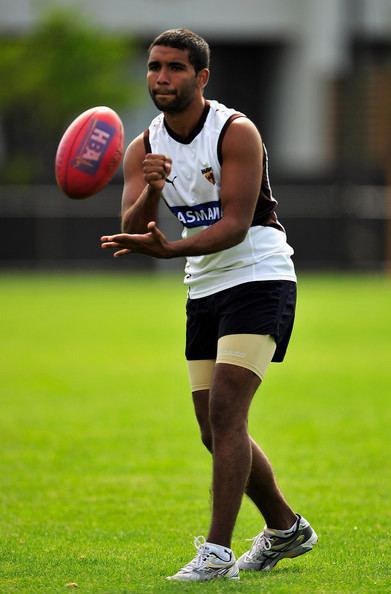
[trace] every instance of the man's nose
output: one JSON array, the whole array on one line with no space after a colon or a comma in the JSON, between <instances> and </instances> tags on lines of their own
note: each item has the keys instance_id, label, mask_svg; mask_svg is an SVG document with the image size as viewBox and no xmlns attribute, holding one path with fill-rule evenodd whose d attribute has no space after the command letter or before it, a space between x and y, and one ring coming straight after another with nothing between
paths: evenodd
<instances>
[{"instance_id":1,"label":"man's nose","mask_svg":"<svg viewBox=\"0 0 391 594\"><path fill-rule=\"evenodd\" d=\"M157 83L160 84L168 84L169 82L169 76L168 69L166 68L161 68L158 75L157 79Z\"/></svg>"}]
</instances>

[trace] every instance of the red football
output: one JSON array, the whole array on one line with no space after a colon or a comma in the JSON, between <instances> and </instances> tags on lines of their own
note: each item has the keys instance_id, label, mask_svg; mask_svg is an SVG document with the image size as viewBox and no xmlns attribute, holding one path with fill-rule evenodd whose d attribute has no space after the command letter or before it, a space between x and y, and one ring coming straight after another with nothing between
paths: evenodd
<instances>
[{"instance_id":1,"label":"red football","mask_svg":"<svg viewBox=\"0 0 391 594\"><path fill-rule=\"evenodd\" d=\"M55 173L58 186L70 198L79 199L91 196L103 189L111 179L116 171L122 159L124 146L124 134L122 122L116 112L107 107L99 106L90 109L84 112L75 119L66 130L58 146L55 162Z\"/></svg>"}]
</instances>

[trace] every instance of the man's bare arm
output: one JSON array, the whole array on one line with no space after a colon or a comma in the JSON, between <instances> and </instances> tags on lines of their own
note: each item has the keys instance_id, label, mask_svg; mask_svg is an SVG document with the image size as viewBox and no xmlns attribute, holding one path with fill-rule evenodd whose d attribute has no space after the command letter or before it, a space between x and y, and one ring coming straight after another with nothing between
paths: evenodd
<instances>
[{"instance_id":1,"label":"man's bare arm","mask_svg":"<svg viewBox=\"0 0 391 594\"><path fill-rule=\"evenodd\" d=\"M149 222L157 219L159 202L165 178L170 172L170 160L163 156L145 154L143 135L141 133L128 147L124 161L124 186L122 198L122 218L121 225L123 233L145 233Z\"/></svg>"},{"instance_id":2,"label":"man's bare arm","mask_svg":"<svg viewBox=\"0 0 391 594\"><path fill-rule=\"evenodd\" d=\"M187 238L169 242L157 227L153 218L147 225L147 233L137 234L123 234L102 237L102 247L116 249L116 256L131 252L140 253L160 258L166 258L203 255L217 252L231 247L243 241L251 224L260 190L262 178L262 167L263 151L261 138L254 124L245 118L233 121L227 130L223 144L223 157L221 198L223 217L218 222L197 234ZM160 184L164 185L163 172Z\"/></svg>"}]
</instances>

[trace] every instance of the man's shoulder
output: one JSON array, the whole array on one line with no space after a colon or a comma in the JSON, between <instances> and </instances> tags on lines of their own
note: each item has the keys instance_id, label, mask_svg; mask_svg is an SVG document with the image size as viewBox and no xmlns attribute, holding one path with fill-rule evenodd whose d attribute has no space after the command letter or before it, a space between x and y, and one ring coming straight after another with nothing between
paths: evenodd
<instances>
[{"instance_id":1,"label":"man's shoulder","mask_svg":"<svg viewBox=\"0 0 391 594\"><path fill-rule=\"evenodd\" d=\"M207 119L206 126L211 132L219 134L227 129L234 120L248 120L247 116L235 108L228 107L221 103L215 100L212 101L209 101L210 107L209 115Z\"/></svg>"},{"instance_id":2,"label":"man's shoulder","mask_svg":"<svg viewBox=\"0 0 391 594\"><path fill-rule=\"evenodd\" d=\"M164 120L164 115L163 113L159 113L151 120L147 128L147 130L153 131L162 127Z\"/></svg>"},{"instance_id":3,"label":"man's shoulder","mask_svg":"<svg viewBox=\"0 0 391 594\"><path fill-rule=\"evenodd\" d=\"M228 107L220 102L216 100L208 100L210 108L210 112L215 115L219 117L219 116L224 117L229 117L232 115L237 114L241 115L245 117L245 115L239 110L233 107Z\"/></svg>"}]
</instances>

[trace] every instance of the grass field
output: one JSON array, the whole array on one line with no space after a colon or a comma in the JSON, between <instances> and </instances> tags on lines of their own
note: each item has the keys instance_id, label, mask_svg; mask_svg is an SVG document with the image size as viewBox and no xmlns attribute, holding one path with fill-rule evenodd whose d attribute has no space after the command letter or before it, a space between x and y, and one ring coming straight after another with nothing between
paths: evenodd
<instances>
[{"instance_id":1,"label":"grass field","mask_svg":"<svg viewBox=\"0 0 391 594\"><path fill-rule=\"evenodd\" d=\"M285 364L272 365L252 407L250 429L270 456L282 488L294 508L310 520L320 537L319 544L312 553L293 561L283 560L272 573L243 575L241 581L182 585L164 580L194 556L193 536L207 533L209 513L210 460L200 444L192 410L183 358L184 290L178 277L71 275L3 275L0 281L1 374L0 455L0 594L68 592L74 582L81 593L108 594L193 592L267 594L391 593L391 468L391 280L373 276L323 277L304 276L300 281L297 324ZM238 555L249 547L245 539L254 536L263 526L252 505L244 500L232 545Z\"/></svg>"}]
</instances>

